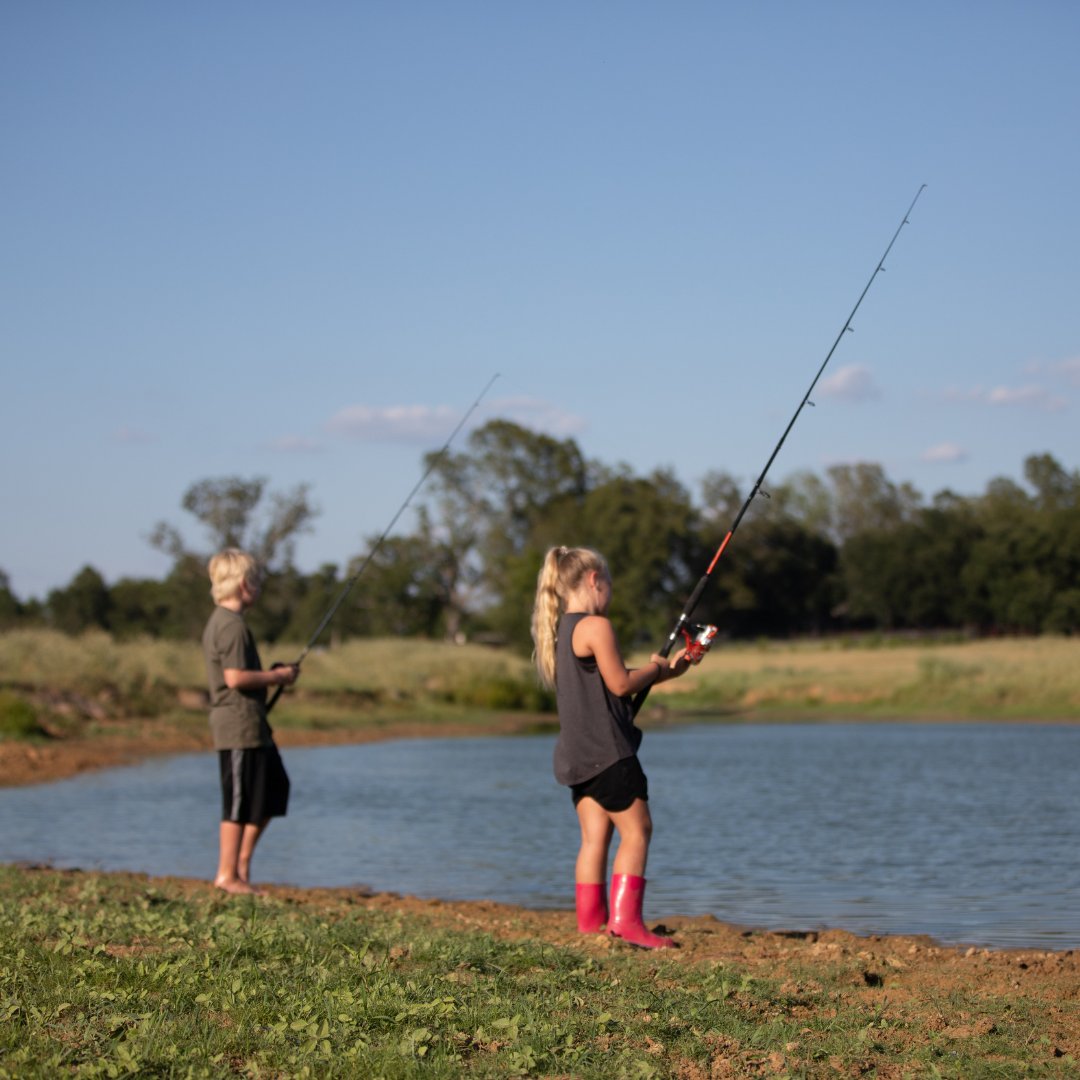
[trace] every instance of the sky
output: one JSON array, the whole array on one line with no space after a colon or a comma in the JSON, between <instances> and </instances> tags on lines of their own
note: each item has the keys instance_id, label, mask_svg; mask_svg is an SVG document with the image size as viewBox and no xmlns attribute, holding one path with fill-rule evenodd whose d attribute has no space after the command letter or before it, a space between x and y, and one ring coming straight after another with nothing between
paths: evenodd
<instances>
[{"instance_id":1,"label":"sky","mask_svg":"<svg viewBox=\"0 0 1080 1080\"><path fill-rule=\"evenodd\" d=\"M915 207L772 469L771 480L866 460L924 493L980 494L994 477L1022 480L1025 457L1048 452L1070 471L1080 466L1080 137L1080 6L1071 0L871 3L436 0L300 3L10 0L0 8L0 336L1 568L20 599L43 598L90 564L107 579L165 576L169 560L146 540L157 521L173 523L196 549L209 542L180 500L196 480L264 476L272 493L307 484L319 515L296 549L301 570L346 563L386 527L423 473L423 454L440 448L492 377L498 376L454 444L495 416L577 443L588 458L645 474L670 467L697 500L706 473L726 470L749 491L922 185Z\"/></svg>"}]
</instances>

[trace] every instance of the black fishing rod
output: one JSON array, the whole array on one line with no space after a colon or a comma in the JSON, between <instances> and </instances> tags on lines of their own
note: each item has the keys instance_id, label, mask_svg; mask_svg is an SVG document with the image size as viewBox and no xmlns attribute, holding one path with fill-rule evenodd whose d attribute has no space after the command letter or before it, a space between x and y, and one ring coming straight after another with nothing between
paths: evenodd
<instances>
[{"instance_id":1,"label":"black fishing rod","mask_svg":"<svg viewBox=\"0 0 1080 1080\"><path fill-rule=\"evenodd\" d=\"M852 332L851 322L875 279L884 268L884 263L917 201L926 185L922 184L917 192L846 321L766 463L705 571L692 592L667 640L659 651L659 656L668 657L681 633L692 650L696 644L699 657L707 648L715 632L715 627L695 628L697 637L687 632L689 620L708 584L714 569L728 545L752 502L759 492L768 472L805 406L814 404L809 399L828 363L846 332ZM648 695L650 687L646 687L634 699L633 710L635 717Z\"/></svg>"},{"instance_id":2,"label":"black fishing rod","mask_svg":"<svg viewBox=\"0 0 1080 1080\"><path fill-rule=\"evenodd\" d=\"M488 382L437 453L432 458L427 468L369 551L359 568L346 582L343 589L320 622L293 666L299 667L330 623L350 592L372 561L403 512L431 474L445 456L453 441L499 376L497 372ZM278 686L267 704L267 713L271 710L283 691L284 686Z\"/></svg>"}]
</instances>

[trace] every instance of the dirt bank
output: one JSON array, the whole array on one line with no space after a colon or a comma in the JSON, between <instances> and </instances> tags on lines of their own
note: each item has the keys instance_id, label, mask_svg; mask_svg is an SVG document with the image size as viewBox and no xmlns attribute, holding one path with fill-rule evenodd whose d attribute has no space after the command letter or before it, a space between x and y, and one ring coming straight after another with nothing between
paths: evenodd
<instances>
[{"instance_id":1,"label":"dirt bank","mask_svg":"<svg viewBox=\"0 0 1080 1080\"><path fill-rule=\"evenodd\" d=\"M210 751L212 747L207 727L203 723L188 730L162 725L160 721L113 721L101 732L89 737L58 738L39 741L0 741L0 786L15 786L65 779L90 770L128 765L162 754ZM280 727L275 733L275 741L282 747L358 744L390 739L473 735L522 734L534 729L539 721L547 718L518 713L493 714L488 720L467 724L408 722L396 721L383 727L360 728L352 727L294 730Z\"/></svg>"}]
</instances>

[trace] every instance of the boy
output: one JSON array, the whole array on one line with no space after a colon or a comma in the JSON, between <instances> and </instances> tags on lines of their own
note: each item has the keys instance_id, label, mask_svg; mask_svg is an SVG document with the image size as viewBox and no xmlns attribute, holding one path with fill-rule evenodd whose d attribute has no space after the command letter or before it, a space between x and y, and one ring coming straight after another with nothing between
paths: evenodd
<instances>
[{"instance_id":1,"label":"boy","mask_svg":"<svg viewBox=\"0 0 1080 1080\"><path fill-rule=\"evenodd\" d=\"M214 746L218 750L223 802L219 841L221 850L214 885L229 893L249 894L258 892L250 883L250 863L256 843L272 817L286 815L290 784L267 721L267 687L292 685L300 673L296 665L283 665L264 672L252 635L241 614L256 602L261 591L262 570L249 553L231 547L214 556L207 565L216 606L207 623L202 638L210 695L210 723Z\"/></svg>"}]
</instances>

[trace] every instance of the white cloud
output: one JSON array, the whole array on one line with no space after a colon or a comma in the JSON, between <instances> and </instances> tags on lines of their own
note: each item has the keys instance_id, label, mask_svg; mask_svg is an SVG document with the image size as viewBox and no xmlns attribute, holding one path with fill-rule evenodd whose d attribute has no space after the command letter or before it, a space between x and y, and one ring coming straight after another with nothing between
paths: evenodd
<instances>
[{"instance_id":1,"label":"white cloud","mask_svg":"<svg viewBox=\"0 0 1080 1080\"><path fill-rule=\"evenodd\" d=\"M1052 370L1074 385L1080 386L1080 357L1075 357L1069 359L1063 360L1052 366Z\"/></svg>"},{"instance_id":2,"label":"white cloud","mask_svg":"<svg viewBox=\"0 0 1080 1080\"><path fill-rule=\"evenodd\" d=\"M304 453L321 452L323 448L321 444L315 440L305 436L295 435L285 435L273 440L269 444L271 449L287 453Z\"/></svg>"},{"instance_id":3,"label":"white cloud","mask_svg":"<svg viewBox=\"0 0 1080 1080\"><path fill-rule=\"evenodd\" d=\"M130 445L143 445L151 443L155 441L155 437L151 434L142 430L130 427L125 425L115 431L112 436L112 440L118 443Z\"/></svg>"},{"instance_id":4,"label":"white cloud","mask_svg":"<svg viewBox=\"0 0 1080 1080\"><path fill-rule=\"evenodd\" d=\"M1064 410L1068 405L1068 400L1037 383L1029 383L1019 386L1000 385L989 389L982 387L963 389L954 387L946 390L943 396L948 401L960 401L999 407L1011 407L1022 406L1045 412L1056 412Z\"/></svg>"},{"instance_id":5,"label":"white cloud","mask_svg":"<svg viewBox=\"0 0 1080 1080\"><path fill-rule=\"evenodd\" d=\"M525 427L547 433L555 437L565 438L586 430L588 424L582 416L567 412L544 400L523 396L501 398L491 404L492 413Z\"/></svg>"},{"instance_id":6,"label":"white cloud","mask_svg":"<svg viewBox=\"0 0 1080 1080\"><path fill-rule=\"evenodd\" d=\"M928 448L921 454L921 460L928 463L940 463L945 464L962 462L967 460L968 454L963 448L954 443L944 442Z\"/></svg>"},{"instance_id":7,"label":"white cloud","mask_svg":"<svg viewBox=\"0 0 1080 1080\"><path fill-rule=\"evenodd\" d=\"M374 407L354 404L341 410L326 423L326 429L358 440L415 443L423 444L448 435L461 416L448 406L433 407L421 405Z\"/></svg>"},{"instance_id":8,"label":"white cloud","mask_svg":"<svg viewBox=\"0 0 1080 1080\"><path fill-rule=\"evenodd\" d=\"M460 420L460 412L447 406L427 406L421 405L378 407L355 405L340 410L326 424L326 430L359 440L427 444L449 435ZM555 437L567 437L586 429L584 418L563 410L543 400L522 396L495 400L481 407L477 412L487 419L499 417ZM474 419L474 424L484 423L483 419Z\"/></svg>"},{"instance_id":9,"label":"white cloud","mask_svg":"<svg viewBox=\"0 0 1080 1080\"><path fill-rule=\"evenodd\" d=\"M868 368L864 365L849 365L840 369L819 384L822 395L850 401L864 401L880 397L878 388Z\"/></svg>"},{"instance_id":10,"label":"white cloud","mask_svg":"<svg viewBox=\"0 0 1080 1080\"><path fill-rule=\"evenodd\" d=\"M1024 373L1033 376L1048 375L1061 378L1074 385L1080 386L1080 357L1075 357L1053 362L1038 360L1029 361L1024 367Z\"/></svg>"},{"instance_id":11,"label":"white cloud","mask_svg":"<svg viewBox=\"0 0 1080 1080\"><path fill-rule=\"evenodd\" d=\"M1065 408L1068 402L1038 384L1026 384L1017 387L1001 386L995 387L987 392L985 400L988 404L998 406L1030 406L1039 410L1048 412L1059 411Z\"/></svg>"}]
</instances>

